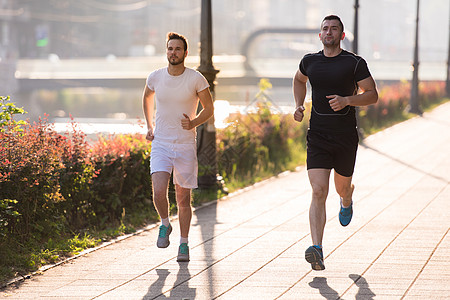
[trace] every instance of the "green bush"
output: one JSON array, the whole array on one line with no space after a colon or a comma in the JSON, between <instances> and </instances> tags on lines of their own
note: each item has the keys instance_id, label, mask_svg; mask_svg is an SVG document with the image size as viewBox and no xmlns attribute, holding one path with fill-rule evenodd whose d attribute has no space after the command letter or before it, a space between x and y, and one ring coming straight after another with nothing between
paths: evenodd
<instances>
[{"instance_id":1,"label":"green bush","mask_svg":"<svg viewBox=\"0 0 450 300\"><path fill-rule=\"evenodd\" d=\"M255 113L245 114L233 114L228 121L232 123L227 127L217 131L217 157L219 174L223 177L227 185L241 187L261 179L286 170L291 170L304 163L305 153L305 136L308 124L308 119L300 123L294 121L292 115L274 114L270 113L270 103L259 105Z\"/></svg>"},{"instance_id":2,"label":"green bush","mask_svg":"<svg viewBox=\"0 0 450 300\"><path fill-rule=\"evenodd\" d=\"M10 96L0 96L0 105L1 109L0 114L0 132L6 132L4 131L14 132L21 131L21 127L27 123L23 120L19 121L14 120L14 115L21 114L26 114L27 112L22 108L17 107L14 103L10 101Z\"/></svg>"},{"instance_id":3,"label":"green bush","mask_svg":"<svg viewBox=\"0 0 450 300\"><path fill-rule=\"evenodd\" d=\"M18 135L22 128L20 127L26 123L22 121L14 121L14 114L22 114L26 113L23 109L15 106L15 104L10 102L9 96L0 96L0 105L1 109L0 114L0 138L2 142L0 145L0 161L4 164L9 164L8 156L9 152L9 148L13 141L9 139L5 132L10 132ZM11 226L11 223L15 223L20 215L16 208L18 201L10 199L6 197L0 197L0 238L5 237L8 232L8 227ZM0 173L0 183L14 170L10 167L1 172Z\"/></svg>"}]
</instances>

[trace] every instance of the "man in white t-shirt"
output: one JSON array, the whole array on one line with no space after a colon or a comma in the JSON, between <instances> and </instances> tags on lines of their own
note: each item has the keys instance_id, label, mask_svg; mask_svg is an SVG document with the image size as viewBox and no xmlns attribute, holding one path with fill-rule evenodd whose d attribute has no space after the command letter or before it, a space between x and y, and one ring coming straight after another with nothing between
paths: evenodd
<instances>
[{"instance_id":1,"label":"man in white t-shirt","mask_svg":"<svg viewBox=\"0 0 450 300\"><path fill-rule=\"evenodd\" d=\"M175 186L181 237L177 261L189 261L188 237L192 215L191 200L191 188L197 188L197 178L198 168L196 142L196 127L207 121L213 114L214 110L212 98L207 80L198 71L185 67L184 60L188 53L188 47L186 38L179 34L171 32L167 36L167 51L168 66L154 71L148 76L143 97L143 109L147 124L148 131L146 137L152 144L150 163L153 191L153 201L162 223L159 229L159 234L157 244L158 248L165 248L169 246L169 236L172 230L169 220L169 203L167 195L170 177L173 170L173 181ZM202 105L203 109L197 114L199 100ZM154 105L156 101L156 115L154 127Z\"/></svg>"}]
</instances>

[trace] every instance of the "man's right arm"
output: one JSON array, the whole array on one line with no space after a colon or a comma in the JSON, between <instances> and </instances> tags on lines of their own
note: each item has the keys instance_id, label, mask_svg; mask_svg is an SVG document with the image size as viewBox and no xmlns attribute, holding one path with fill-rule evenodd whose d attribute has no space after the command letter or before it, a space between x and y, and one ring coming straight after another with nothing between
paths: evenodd
<instances>
[{"instance_id":1,"label":"man's right arm","mask_svg":"<svg viewBox=\"0 0 450 300\"><path fill-rule=\"evenodd\" d=\"M295 109L294 115L294 119L300 123L303 119L305 107L303 106L306 95L307 87L307 83L308 77L298 70L297 71L293 80L293 91L296 108Z\"/></svg>"},{"instance_id":2,"label":"man's right arm","mask_svg":"<svg viewBox=\"0 0 450 300\"><path fill-rule=\"evenodd\" d=\"M153 131L153 127L154 105L154 96L155 92L153 91L146 85L144 90L143 97L143 110L147 125L147 132L146 139L150 141L154 139Z\"/></svg>"}]
</instances>

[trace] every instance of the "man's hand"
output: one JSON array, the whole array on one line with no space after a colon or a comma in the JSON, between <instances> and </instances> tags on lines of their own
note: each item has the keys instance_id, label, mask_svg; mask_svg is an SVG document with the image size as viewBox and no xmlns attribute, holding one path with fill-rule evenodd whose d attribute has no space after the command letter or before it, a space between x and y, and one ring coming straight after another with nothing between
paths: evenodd
<instances>
[{"instance_id":1,"label":"man's hand","mask_svg":"<svg viewBox=\"0 0 450 300\"><path fill-rule=\"evenodd\" d=\"M327 97L327 99L332 99L330 100L329 101L330 106L333 110L334 111L339 111L349 105L349 101L347 97L343 97L338 95L330 95L325 97Z\"/></svg>"},{"instance_id":2,"label":"man's hand","mask_svg":"<svg viewBox=\"0 0 450 300\"><path fill-rule=\"evenodd\" d=\"M192 125L191 121L188 115L184 114L183 113L184 119L181 120L181 125L183 129L187 130L191 130L193 128Z\"/></svg>"},{"instance_id":3,"label":"man's hand","mask_svg":"<svg viewBox=\"0 0 450 300\"><path fill-rule=\"evenodd\" d=\"M298 106L294 113L294 120L300 122L302 121L304 116L304 112L305 108L303 106L299 106L299 108Z\"/></svg>"},{"instance_id":4,"label":"man's hand","mask_svg":"<svg viewBox=\"0 0 450 300\"><path fill-rule=\"evenodd\" d=\"M153 141L154 138L153 129L152 127L149 127L148 130L146 137L147 140L152 141Z\"/></svg>"}]
</instances>

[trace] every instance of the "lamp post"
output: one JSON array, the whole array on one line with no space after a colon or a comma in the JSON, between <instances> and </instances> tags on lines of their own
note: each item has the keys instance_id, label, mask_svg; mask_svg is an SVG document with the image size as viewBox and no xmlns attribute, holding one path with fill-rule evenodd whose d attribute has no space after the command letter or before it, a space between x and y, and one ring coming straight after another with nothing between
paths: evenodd
<instances>
[{"instance_id":1,"label":"lamp post","mask_svg":"<svg viewBox=\"0 0 450 300\"><path fill-rule=\"evenodd\" d=\"M448 50L447 66L447 70L446 87L446 96L449 97L450 97L450 16L449 18L449 27ZM449 12L449 17L450 15L450 10ZM449 7L450 9L450 4Z\"/></svg>"},{"instance_id":2,"label":"lamp post","mask_svg":"<svg viewBox=\"0 0 450 300\"><path fill-rule=\"evenodd\" d=\"M419 82L418 73L419 69L418 48L418 42L419 20L419 4L420 0L417 0L416 23L415 38L414 55L413 70L413 74L411 90L411 95L410 102L408 110L410 113L419 114L423 114L419 106L419 87L418 89Z\"/></svg>"},{"instance_id":3,"label":"lamp post","mask_svg":"<svg viewBox=\"0 0 450 300\"><path fill-rule=\"evenodd\" d=\"M358 52L358 14L359 4L359 0L355 0L354 9L355 9L354 18L354 32L353 47L353 51L356 55Z\"/></svg>"},{"instance_id":4,"label":"lamp post","mask_svg":"<svg viewBox=\"0 0 450 300\"><path fill-rule=\"evenodd\" d=\"M198 150L197 150L199 165L199 169L198 184L200 188L212 188L216 186L217 182L216 140L216 132L214 124L214 117L212 117L204 124L199 126L197 136ZM215 84L216 74L220 71L215 69L212 63L213 50L212 49L212 23L211 0L202 0L201 5L201 26L200 49L200 66L196 69L204 75L210 86L210 90L214 101L215 98Z\"/></svg>"},{"instance_id":5,"label":"lamp post","mask_svg":"<svg viewBox=\"0 0 450 300\"><path fill-rule=\"evenodd\" d=\"M354 28L353 33L354 37L353 41L352 46L353 53L357 54L358 52L358 18L359 0L355 0L354 9L355 9L354 14ZM361 140L364 139L364 134L360 126L358 124L357 129L358 135ZM359 107L355 107L357 124L361 123L360 122L359 111Z\"/></svg>"}]
</instances>

